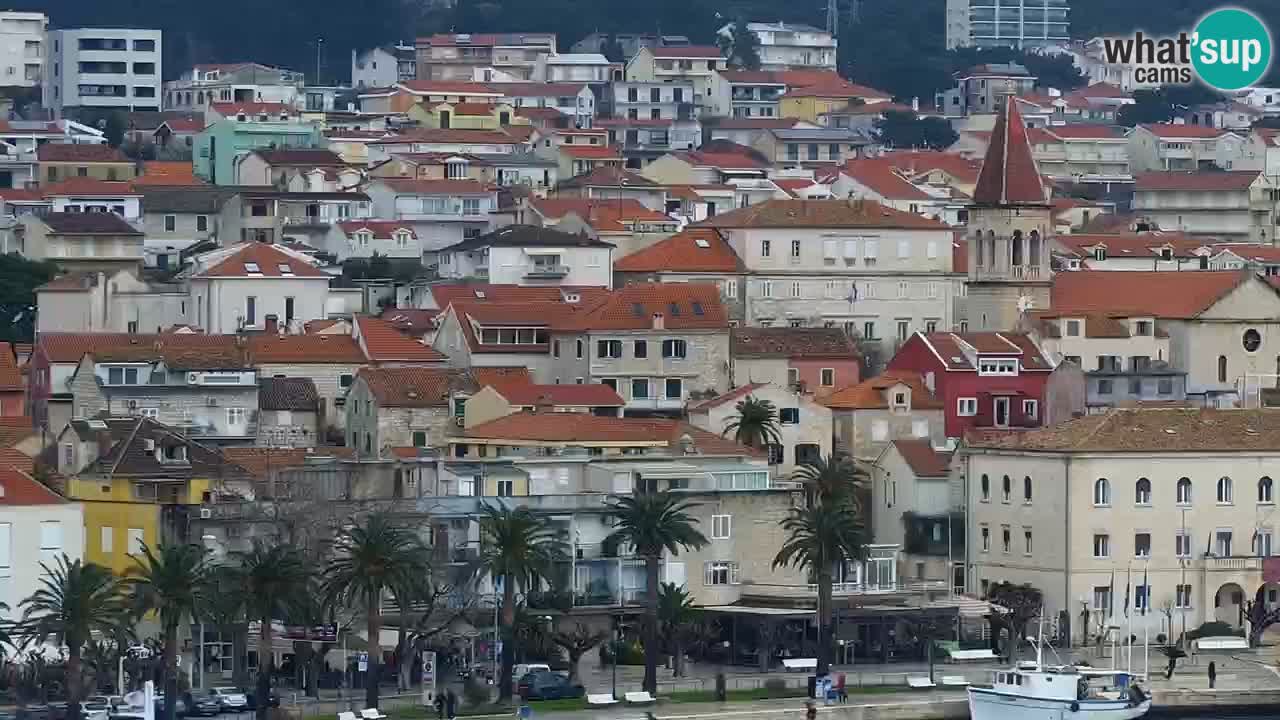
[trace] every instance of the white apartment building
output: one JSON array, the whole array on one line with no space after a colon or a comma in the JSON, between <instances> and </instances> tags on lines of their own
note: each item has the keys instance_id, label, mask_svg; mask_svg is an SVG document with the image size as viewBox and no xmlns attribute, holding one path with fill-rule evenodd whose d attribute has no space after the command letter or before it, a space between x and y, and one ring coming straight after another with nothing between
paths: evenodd
<instances>
[{"instance_id":1,"label":"white apartment building","mask_svg":"<svg viewBox=\"0 0 1280 720\"><path fill-rule=\"evenodd\" d=\"M613 64L604 55L596 53L576 53L554 54L547 53L538 55L533 71L532 79L539 82L604 84L610 81Z\"/></svg>"},{"instance_id":2,"label":"white apartment building","mask_svg":"<svg viewBox=\"0 0 1280 720\"><path fill-rule=\"evenodd\" d=\"M1151 171L1195 171L1205 169L1238 169L1234 166L1245 158L1246 138L1239 134L1223 129L1195 125L1159 123L1139 125L1128 134L1130 164L1134 172Z\"/></svg>"},{"instance_id":3,"label":"white apartment building","mask_svg":"<svg viewBox=\"0 0 1280 720\"><path fill-rule=\"evenodd\" d=\"M727 69L727 62L718 46L684 46L674 47L642 48L625 66L625 79L629 82L654 82L669 83L688 82L693 85L694 93L692 101L701 115L725 117L731 114L727 85L720 72Z\"/></svg>"},{"instance_id":4,"label":"white apartment building","mask_svg":"<svg viewBox=\"0 0 1280 720\"><path fill-rule=\"evenodd\" d=\"M747 29L757 37L760 62L760 70L769 71L800 69L822 69L835 71L836 67L838 41L831 33L813 26L780 22L775 23L757 22L747 22ZM718 35L731 37L734 26L731 22L718 31Z\"/></svg>"},{"instance_id":5,"label":"white apartment building","mask_svg":"<svg viewBox=\"0 0 1280 720\"><path fill-rule=\"evenodd\" d=\"M528 225L510 225L439 250L439 274L446 278L478 278L499 285L546 285L610 287L612 283L612 245L583 234L571 234L551 228Z\"/></svg>"},{"instance_id":6,"label":"white apartment building","mask_svg":"<svg viewBox=\"0 0 1280 720\"><path fill-rule=\"evenodd\" d=\"M1069 40L1069 0L946 0L946 47L950 49L973 46L982 47L1005 46L1019 48L1026 48L1068 44Z\"/></svg>"},{"instance_id":7,"label":"white apartment building","mask_svg":"<svg viewBox=\"0 0 1280 720\"><path fill-rule=\"evenodd\" d=\"M953 298L964 292L964 277L953 272L952 253L953 230L944 223L867 200L772 200L711 217L705 224L718 229L740 259L748 275L744 289L747 326L840 327L865 341L879 340L885 358L914 333L947 330L955 326Z\"/></svg>"},{"instance_id":8,"label":"white apartment building","mask_svg":"<svg viewBox=\"0 0 1280 720\"><path fill-rule=\"evenodd\" d=\"M1272 243L1280 232L1280 218L1275 214L1280 203L1280 192L1273 178L1256 170L1213 172L1149 172L1137 174L1132 210L1135 215L1161 229L1237 242Z\"/></svg>"},{"instance_id":9,"label":"white apartment building","mask_svg":"<svg viewBox=\"0 0 1280 720\"><path fill-rule=\"evenodd\" d=\"M1128 598L1133 631L1142 638L1145 624L1154 643L1215 619L1243 629L1242 605L1266 587L1265 602L1275 605L1274 585L1264 585L1263 564L1276 553L1275 472L1280 456L1277 410L1213 410L1178 408L1130 408L1074 419L1054 427L1005 436L972 439L963 456L968 521L966 547L969 592L981 594L994 582L1028 583L1043 592L1046 618L1064 612L1072 618L1072 641L1091 643L1113 618L1125 628L1124 598ZM1077 621L1088 611L1087 627Z\"/></svg>"},{"instance_id":10,"label":"white apartment building","mask_svg":"<svg viewBox=\"0 0 1280 720\"><path fill-rule=\"evenodd\" d=\"M415 48L411 45L398 44L371 48L362 52L352 49L351 62L352 85L356 88L386 88L401 82L413 81L416 77L416 65Z\"/></svg>"},{"instance_id":11,"label":"white apartment building","mask_svg":"<svg viewBox=\"0 0 1280 720\"><path fill-rule=\"evenodd\" d=\"M1128 182L1132 180L1129 157L1128 137L1122 128L1106 125L1066 124L1028 130L1028 136L1037 165L1043 174L1055 180L1084 183Z\"/></svg>"},{"instance_id":12,"label":"white apartment building","mask_svg":"<svg viewBox=\"0 0 1280 720\"><path fill-rule=\"evenodd\" d=\"M213 103L279 103L294 107L298 102L301 89L305 83L305 73L254 63L196 65L181 74L177 79L163 83L165 110L206 111Z\"/></svg>"},{"instance_id":13,"label":"white apartment building","mask_svg":"<svg viewBox=\"0 0 1280 720\"><path fill-rule=\"evenodd\" d=\"M20 620L22 613L19 603L40 588L46 574L41 565L55 566L58 557L64 554L72 561L81 561L85 545L83 505L63 498L18 468L7 466L0 469L0 485L5 491L0 497L0 577L0 600L6 607L0 611L0 617L9 621Z\"/></svg>"},{"instance_id":14,"label":"white apartment building","mask_svg":"<svg viewBox=\"0 0 1280 720\"><path fill-rule=\"evenodd\" d=\"M56 117L62 117L66 108L100 109L105 108L138 111L157 111L161 109L162 64L162 31L149 29L110 29L83 28L50 31L43 83L43 105L54 112Z\"/></svg>"},{"instance_id":15,"label":"white apartment building","mask_svg":"<svg viewBox=\"0 0 1280 720\"><path fill-rule=\"evenodd\" d=\"M48 50L47 43L48 16L40 12L2 11L0 15L0 85L7 86L32 87L41 83L43 67Z\"/></svg>"}]
</instances>

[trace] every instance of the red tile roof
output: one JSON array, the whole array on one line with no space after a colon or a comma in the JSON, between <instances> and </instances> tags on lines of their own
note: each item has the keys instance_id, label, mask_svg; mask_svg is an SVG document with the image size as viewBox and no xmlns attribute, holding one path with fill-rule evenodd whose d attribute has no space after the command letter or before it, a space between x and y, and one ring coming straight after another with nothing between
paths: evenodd
<instances>
[{"instance_id":1,"label":"red tile roof","mask_svg":"<svg viewBox=\"0 0 1280 720\"><path fill-rule=\"evenodd\" d=\"M387 307L382 311L379 318L389 323L397 329L411 335L420 335L435 328L436 319L442 311L435 309L423 309Z\"/></svg>"},{"instance_id":2,"label":"red tile roof","mask_svg":"<svg viewBox=\"0 0 1280 720\"><path fill-rule=\"evenodd\" d=\"M714 408L749 396L759 389L768 386L768 383L750 383L730 390L725 393L701 402L688 408L689 414L706 412Z\"/></svg>"},{"instance_id":3,"label":"red tile roof","mask_svg":"<svg viewBox=\"0 0 1280 720\"><path fill-rule=\"evenodd\" d=\"M257 479L269 479L273 472L306 465L310 459L331 457L350 458L354 456L354 449L346 447L282 448L246 447L224 447L221 451L227 461L245 470Z\"/></svg>"},{"instance_id":4,"label":"red tile roof","mask_svg":"<svg viewBox=\"0 0 1280 720\"><path fill-rule=\"evenodd\" d=\"M472 367L469 372L472 378L479 387L491 386L500 391L513 385L532 385L532 378L527 367L522 366L516 367L488 366L490 367Z\"/></svg>"},{"instance_id":5,"label":"red tile roof","mask_svg":"<svg viewBox=\"0 0 1280 720\"><path fill-rule=\"evenodd\" d=\"M615 407L623 406L625 402L612 387L602 384L554 384L546 385L509 383L500 388L494 388L513 406L536 406L546 404L557 406L582 406Z\"/></svg>"},{"instance_id":6,"label":"red tile roof","mask_svg":"<svg viewBox=\"0 0 1280 720\"><path fill-rule=\"evenodd\" d=\"M988 206L998 206L1022 204L1043 205L1046 201L1039 170L1031 150L1025 125L1017 108L1017 103L1006 103L1004 112L997 119L973 196L975 203Z\"/></svg>"},{"instance_id":7,"label":"red tile roof","mask_svg":"<svg viewBox=\"0 0 1280 720\"><path fill-rule=\"evenodd\" d=\"M1208 138L1215 138L1230 132L1229 130L1198 125L1163 123L1150 123L1139 126L1159 137L1167 139Z\"/></svg>"},{"instance_id":8,"label":"red tile roof","mask_svg":"<svg viewBox=\"0 0 1280 720\"><path fill-rule=\"evenodd\" d=\"M1158 257L1163 247L1171 247L1175 257L1194 257L1193 251L1205 245L1204 241L1181 233L1156 231L1155 232L1106 234L1068 234L1055 236L1055 241L1070 253L1081 258L1092 257L1091 249L1100 246L1105 246L1107 257Z\"/></svg>"},{"instance_id":9,"label":"red tile roof","mask_svg":"<svg viewBox=\"0 0 1280 720\"><path fill-rule=\"evenodd\" d=\"M54 505L66 503L67 500L36 480L28 473L6 464L0 466L0 506L21 506Z\"/></svg>"},{"instance_id":10,"label":"red tile roof","mask_svg":"<svg viewBox=\"0 0 1280 720\"><path fill-rule=\"evenodd\" d=\"M434 349L406 336L385 320L364 316L357 316L354 320L355 327L353 332L369 359L373 361L424 362L433 363L446 361L447 357Z\"/></svg>"},{"instance_id":11,"label":"red tile roof","mask_svg":"<svg viewBox=\"0 0 1280 720\"><path fill-rule=\"evenodd\" d=\"M359 231L366 230L372 233L373 238L391 240L396 231L407 231L412 238L417 238L412 223L392 220L355 220L338 223L341 230L348 236L352 236Z\"/></svg>"},{"instance_id":12,"label":"red tile roof","mask_svg":"<svg viewBox=\"0 0 1280 720\"><path fill-rule=\"evenodd\" d=\"M572 212L585 220L602 213L607 213L616 221L661 222L675 222L672 218L646 207L637 200L630 198L614 200L567 197L541 198L535 196L529 199L529 204L540 216L550 219L560 219Z\"/></svg>"},{"instance_id":13,"label":"red tile roof","mask_svg":"<svg viewBox=\"0 0 1280 720\"><path fill-rule=\"evenodd\" d=\"M731 354L738 358L834 359L856 360L861 356L849 335L839 328L745 328L739 327L731 330Z\"/></svg>"},{"instance_id":14,"label":"red tile roof","mask_svg":"<svg viewBox=\"0 0 1280 720\"><path fill-rule=\"evenodd\" d=\"M732 228L889 228L935 230L946 230L950 227L940 221L891 208L871 200L810 200L773 199L714 216L698 224L703 227Z\"/></svg>"},{"instance_id":15,"label":"red tile roof","mask_svg":"<svg viewBox=\"0 0 1280 720\"><path fill-rule=\"evenodd\" d=\"M695 150L672 153L677 157L696 167L710 167L719 169L742 170L756 170L765 168L766 164L744 153L722 152L710 152Z\"/></svg>"},{"instance_id":16,"label":"red tile roof","mask_svg":"<svg viewBox=\"0 0 1280 720\"><path fill-rule=\"evenodd\" d=\"M936 451L928 439L899 439L892 442L894 446L915 475L919 477L944 477L950 474L950 454Z\"/></svg>"},{"instance_id":17,"label":"red tile roof","mask_svg":"<svg viewBox=\"0 0 1280 720\"><path fill-rule=\"evenodd\" d=\"M42 188L0 188L0 198L7 202L13 203L18 202L45 202L45 196Z\"/></svg>"},{"instance_id":18,"label":"red tile roof","mask_svg":"<svg viewBox=\"0 0 1280 720\"><path fill-rule=\"evenodd\" d=\"M883 198L890 200L931 200L932 196L915 186L899 173L891 162L880 158L850 160L840 167L839 171Z\"/></svg>"},{"instance_id":19,"label":"red tile roof","mask_svg":"<svg viewBox=\"0 0 1280 720\"><path fill-rule=\"evenodd\" d=\"M366 144L375 145L424 144L454 144L465 143L506 145L519 144L520 140L504 132L495 130L453 129L417 128L410 131L377 140L371 140Z\"/></svg>"},{"instance_id":20,"label":"red tile roof","mask_svg":"<svg viewBox=\"0 0 1280 720\"><path fill-rule=\"evenodd\" d=\"M977 182L981 165L957 154L935 151L890 151L879 157L884 160L888 161L909 177L935 170L941 170L963 182Z\"/></svg>"},{"instance_id":21,"label":"red tile roof","mask_svg":"<svg viewBox=\"0 0 1280 720\"><path fill-rule=\"evenodd\" d=\"M193 279L200 278L241 278L264 277L330 278L331 276L296 254L283 251L272 244L248 241L240 244L237 250L216 264L193 275ZM251 273L246 266L255 263L258 271ZM289 272L283 270L287 267Z\"/></svg>"},{"instance_id":22,"label":"red tile roof","mask_svg":"<svg viewBox=\"0 0 1280 720\"><path fill-rule=\"evenodd\" d=\"M88 144L46 143L38 146L36 155L39 162L129 163L130 161L119 149L103 144Z\"/></svg>"},{"instance_id":23,"label":"red tile roof","mask_svg":"<svg viewBox=\"0 0 1280 720\"><path fill-rule=\"evenodd\" d=\"M576 330L600 330L651 329L655 323L655 315L661 314L664 327L670 330L727 329L728 321L717 286L710 283L632 284L610 292L601 300L557 322L557 329Z\"/></svg>"},{"instance_id":24,"label":"red tile roof","mask_svg":"<svg viewBox=\"0 0 1280 720\"><path fill-rule=\"evenodd\" d=\"M1268 245L1260 245L1237 243L1224 243L1211 245L1214 253L1230 252L1247 261L1270 263L1280 262L1280 247Z\"/></svg>"},{"instance_id":25,"label":"red tile roof","mask_svg":"<svg viewBox=\"0 0 1280 720\"><path fill-rule=\"evenodd\" d=\"M926 388L918 374L905 371L886 371L880 375L837 390L818 401L831 409L846 410L888 409L890 401L885 391L897 384L907 385L911 390L911 404L913 409L922 410L943 410L943 404Z\"/></svg>"},{"instance_id":26,"label":"red tile roof","mask_svg":"<svg viewBox=\"0 0 1280 720\"><path fill-rule=\"evenodd\" d=\"M141 195L132 186L130 182L120 181L107 181L86 177L72 177L60 182L44 186L43 193L45 197L78 196L123 197Z\"/></svg>"},{"instance_id":27,"label":"red tile roof","mask_svg":"<svg viewBox=\"0 0 1280 720\"><path fill-rule=\"evenodd\" d=\"M1126 98L1131 96L1116 85L1104 82L1097 82L1073 91L1073 94L1077 94L1083 97L1094 98Z\"/></svg>"},{"instance_id":28,"label":"red tile roof","mask_svg":"<svg viewBox=\"0 0 1280 720\"><path fill-rule=\"evenodd\" d=\"M583 83L563 82L518 82L514 83L489 83L490 87L503 94L504 97L566 97L578 95L587 85Z\"/></svg>"},{"instance_id":29,"label":"red tile roof","mask_svg":"<svg viewBox=\"0 0 1280 720\"><path fill-rule=\"evenodd\" d=\"M263 148L252 151L270 165L313 167L345 167L346 163L340 156L328 149L308 148L292 148L270 149Z\"/></svg>"},{"instance_id":30,"label":"red tile roof","mask_svg":"<svg viewBox=\"0 0 1280 720\"><path fill-rule=\"evenodd\" d=\"M1245 282L1258 280L1251 271L1204 271L1184 272L1132 271L1123 272L1101 271L1078 271L1055 274L1053 281L1050 308L1057 315L1099 313L1172 319L1190 319L1198 316Z\"/></svg>"},{"instance_id":31,"label":"red tile roof","mask_svg":"<svg viewBox=\"0 0 1280 720\"><path fill-rule=\"evenodd\" d=\"M621 258L614 263L614 270L620 272L694 272L735 273L744 271L743 263L726 240L713 228L690 227L678 233L636 252Z\"/></svg>"},{"instance_id":32,"label":"red tile roof","mask_svg":"<svg viewBox=\"0 0 1280 720\"><path fill-rule=\"evenodd\" d=\"M204 119L200 117L174 117L165 120L160 127L167 127L172 133L183 134L192 134L197 133L204 129L205 125Z\"/></svg>"},{"instance_id":33,"label":"red tile roof","mask_svg":"<svg viewBox=\"0 0 1280 720\"><path fill-rule=\"evenodd\" d=\"M723 58L723 53L719 47L713 46L704 46L691 45L687 46L665 46L649 49L655 58Z\"/></svg>"},{"instance_id":34,"label":"red tile roof","mask_svg":"<svg viewBox=\"0 0 1280 720\"><path fill-rule=\"evenodd\" d=\"M43 354L51 363L78 363L86 353L111 352L141 349L170 349L176 352L205 352L211 354L224 354L234 350L236 335L176 334L81 333L41 332L36 341L36 352Z\"/></svg>"},{"instance_id":35,"label":"red tile roof","mask_svg":"<svg viewBox=\"0 0 1280 720\"><path fill-rule=\"evenodd\" d=\"M12 345L7 342L0 342L0 390L10 391L17 390L22 390L24 386L21 372L18 366Z\"/></svg>"},{"instance_id":36,"label":"red tile roof","mask_svg":"<svg viewBox=\"0 0 1280 720\"><path fill-rule=\"evenodd\" d=\"M515 116L541 120L554 120L567 117L563 112L556 108L548 107L517 107L515 110Z\"/></svg>"},{"instance_id":37,"label":"red tile roof","mask_svg":"<svg viewBox=\"0 0 1280 720\"><path fill-rule=\"evenodd\" d=\"M562 144L556 147L562 153L571 157L581 159L618 159L622 157L621 151L617 146L596 145Z\"/></svg>"},{"instance_id":38,"label":"red tile roof","mask_svg":"<svg viewBox=\"0 0 1280 720\"><path fill-rule=\"evenodd\" d=\"M352 336L340 334L317 334L276 336L267 334L254 334L249 336L249 349L252 360L255 364L345 364L358 365L367 362L365 355Z\"/></svg>"},{"instance_id":39,"label":"red tile roof","mask_svg":"<svg viewBox=\"0 0 1280 720\"><path fill-rule=\"evenodd\" d=\"M1258 178L1261 171L1239 170L1234 171L1185 172L1171 171L1138 173L1135 178L1135 191L1176 191L1191 190L1220 191L1247 190Z\"/></svg>"},{"instance_id":40,"label":"red tile roof","mask_svg":"<svg viewBox=\"0 0 1280 720\"><path fill-rule=\"evenodd\" d=\"M139 186L170 186L205 185L204 181L195 176L192 163L187 161L146 161L143 166L143 174L133 179L132 183L135 188Z\"/></svg>"},{"instance_id":41,"label":"red tile roof","mask_svg":"<svg viewBox=\"0 0 1280 720\"><path fill-rule=\"evenodd\" d=\"M513 303L517 304L531 302L563 302L563 289L557 286L527 286L481 283L433 283L427 287L439 308L445 308L456 301L474 301L480 303Z\"/></svg>"},{"instance_id":42,"label":"red tile roof","mask_svg":"<svg viewBox=\"0 0 1280 720\"><path fill-rule=\"evenodd\" d=\"M448 407L451 389L462 371L450 368L390 367L365 367L358 372L357 383L362 378L380 407Z\"/></svg>"},{"instance_id":43,"label":"red tile roof","mask_svg":"<svg viewBox=\"0 0 1280 720\"><path fill-rule=\"evenodd\" d=\"M968 371L976 369L974 362L979 355L1012 356L1021 357L1022 372L1035 371L1048 372L1053 370L1053 364L1026 334L1018 333L977 332L959 333L936 332L932 333L917 333L915 337L920 337L948 371Z\"/></svg>"}]
</instances>

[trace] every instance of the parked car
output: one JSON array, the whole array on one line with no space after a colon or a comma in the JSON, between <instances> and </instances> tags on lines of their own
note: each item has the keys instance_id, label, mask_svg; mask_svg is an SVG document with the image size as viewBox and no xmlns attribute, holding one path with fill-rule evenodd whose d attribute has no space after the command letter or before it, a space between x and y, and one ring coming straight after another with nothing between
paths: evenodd
<instances>
[{"instance_id":1,"label":"parked car","mask_svg":"<svg viewBox=\"0 0 1280 720\"><path fill-rule=\"evenodd\" d=\"M246 694L238 688L232 687L215 687L210 690L210 694L218 699L223 710L237 712L248 710L248 700Z\"/></svg>"},{"instance_id":2,"label":"parked car","mask_svg":"<svg viewBox=\"0 0 1280 720\"><path fill-rule=\"evenodd\" d=\"M518 681L526 675L535 672L548 672L551 670L550 666L544 663L522 663L513 665L512 678Z\"/></svg>"},{"instance_id":3,"label":"parked car","mask_svg":"<svg viewBox=\"0 0 1280 720\"><path fill-rule=\"evenodd\" d=\"M545 700L565 698L578 698L583 697L585 692L584 687L580 684L571 683L566 676L548 671L539 671L526 674L519 680L518 691L521 697L530 700Z\"/></svg>"},{"instance_id":4,"label":"parked car","mask_svg":"<svg viewBox=\"0 0 1280 720\"><path fill-rule=\"evenodd\" d=\"M218 715L222 710L222 705L217 697L208 693L189 693L184 696L188 716L210 717Z\"/></svg>"}]
</instances>

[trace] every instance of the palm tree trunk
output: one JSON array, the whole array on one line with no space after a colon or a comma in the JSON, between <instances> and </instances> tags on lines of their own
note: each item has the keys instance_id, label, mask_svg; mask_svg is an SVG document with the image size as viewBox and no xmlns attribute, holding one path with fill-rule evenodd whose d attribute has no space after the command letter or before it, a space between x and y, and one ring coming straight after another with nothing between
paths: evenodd
<instances>
[{"instance_id":1,"label":"palm tree trunk","mask_svg":"<svg viewBox=\"0 0 1280 720\"><path fill-rule=\"evenodd\" d=\"M67 718L79 718L81 714L82 679L81 646L75 643L68 643L68 656L66 664L66 694L68 702Z\"/></svg>"},{"instance_id":2,"label":"palm tree trunk","mask_svg":"<svg viewBox=\"0 0 1280 720\"><path fill-rule=\"evenodd\" d=\"M379 696L379 685L381 658L380 634L381 628L381 597L373 597L366 607L368 642L368 673L366 677L366 707L374 709L378 708Z\"/></svg>"},{"instance_id":3,"label":"palm tree trunk","mask_svg":"<svg viewBox=\"0 0 1280 720\"><path fill-rule=\"evenodd\" d=\"M174 720L175 716L178 688L176 663L178 636L177 620L165 621L165 642L163 660L163 682L165 697L163 712L163 720Z\"/></svg>"},{"instance_id":4,"label":"palm tree trunk","mask_svg":"<svg viewBox=\"0 0 1280 720\"><path fill-rule=\"evenodd\" d=\"M398 662L397 673L397 690L402 693L407 691L410 683L411 651L409 647L406 614L403 608L400 608L400 621L398 627L396 658Z\"/></svg>"},{"instance_id":5,"label":"palm tree trunk","mask_svg":"<svg viewBox=\"0 0 1280 720\"><path fill-rule=\"evenodd\" d=\"M825 569L818 573L819 597L817 640L818 642L816 675L821 676L828 674L832 653L832 640L830 636L833 595L833 579L830 571Z\"/></svg>"},{"instance_id":6,"label":"palm tree trunk","mask_svg":"<svg viewBox=\"0 0 1280 720\"><path fill-rule=\"evenodd\" d=\"M659 557L655 555L647 555L645 559L646 579L646 600L644 634L645 669L642 689L656 694L657 672L657 657L659 653L658 622L657 616L658 611Z\"/></svg>"},{"instance_id":7,"label":"palm tree trunk","mask_svg":"<svg viewBox=\"0 0 1280 720\"><path fill-rule=\"evenodd\" d=\"M516 634L514 630L515 619L514 578L510 576L503 576L503 592L501 610L502 628L501 633L503 637L500 675L498 679L499 697L499 702L509 701L512 697L513 673Z\"/></svg>"},{"instance_id":8,"label":"palm tree trunk","mask_svg":"<svg viewBox=\"0 0 1280 720\"><path fill-rule=\"evenodd\" d=\"M248 683L248 668L247 664L248 640L248 624L237 622L224 627L222 631L230 635L232 639L232 672L234 685L238 687L246 687Z\"/></svg>"},{"instance_id":9,"label":"palm tree trunk","mask_svg":"<svg viewBox=\"0 0 1280 720\"><path fill-rule=\"evenodd\" d=\"M273 647L271 623L271 616L264 616L260 621L260 630L258 642L258 668L255 692L255 717L259 720L266 720L269 713L269 702L271 682L271 673L273 666Z\"/></svg>"}]
</instances>

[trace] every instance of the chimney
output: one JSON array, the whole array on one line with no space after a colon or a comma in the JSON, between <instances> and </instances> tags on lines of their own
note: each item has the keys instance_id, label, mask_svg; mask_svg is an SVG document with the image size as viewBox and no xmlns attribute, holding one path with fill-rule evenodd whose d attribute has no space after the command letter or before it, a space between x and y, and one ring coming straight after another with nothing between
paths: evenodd
<instances>
[{"instance_id":1,"label":"chimney","mask_svg":"<svg viewBox=\"0 0 1280 720\"><path fill-rule=\"evenodd\" d=\"M663 314L659 312L660 313L654 313L652 317L652 329L657 330L665 330L665 318Z\"/></svg>"},{"instance_id":2,"label":"chimney","mask_svg":"<svg viewBox=\"0 0 1280 720\"><path fill-rule=\"evenodd\" d=\"M278 321L278 316L274 314L267 314L264 319L264 332L268 334L278 334L279 330Z\"/></svg>"}]
</instances>

